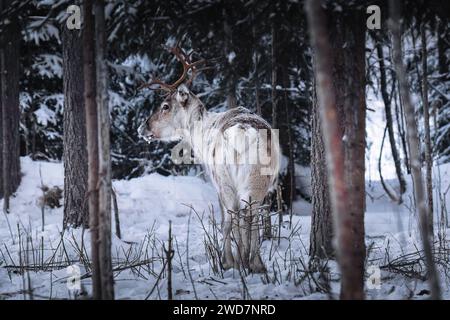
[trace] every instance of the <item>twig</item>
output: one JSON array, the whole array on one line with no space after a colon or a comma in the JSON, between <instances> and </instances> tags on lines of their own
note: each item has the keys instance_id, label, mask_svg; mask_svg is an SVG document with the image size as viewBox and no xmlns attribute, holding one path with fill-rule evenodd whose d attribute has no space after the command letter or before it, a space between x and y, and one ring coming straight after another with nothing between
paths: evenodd
<instances>
[{"instance_id":1,"label":"twig","mask_svg":"<svg viewBox=\"0 0 450 320\"><path fill-rule=\"evenodd\" d=\"M397 204L401 204L402 200L401 195L396 195L393 190L390 189L386 183L382 174L382 157L386 135L388 128L387 124L384 131L384 132L380 149L380 153L378 161L378 169L380 177L380 181L382 185L383 188L391 200L397 203Z\"/></svg>"},{"instance_id":2,"label":"twig","mask_svg":"<svg viewBox=\"0 0 450 320\"><path fill-rule=\"evenodd\" d=\"M192 210L189 211L188 225L187 230L186 249L186 262L188 274L191 282L195 298L198 300L198 298L196 290L192 276L190 268L189 259L189 244L190 226Z\"/></svg>"},{"instance_id":3,"label":"twig","mask_svg":"<svg viewBox=\"0 0 450 320\"><path fill-rule=\"evenodd\" d=\"M146 296L145 300L149 300L148 299L152 294L157 286L159 282L162 277L162 275L165 269L167 263L167 259L164 263L160 273L159 274L155 283L148 295Z\"/></svg>"},{"instance_id":4,"label":"twig","mask_svg":"<svg viewBox=\"0 0 450 320\"><path fill-rule=\"evenodd\" d=\"M168 280L167 284L168 296L168 300L173 300L172 289L172 260L174 256L174 251L172 247L172 222L173 221L169 220L169 233L168 246L167 250L164 245L163 248L166 255L166 259L168 268Z\"/></svg>"},{"instance_id":5,"label":"twig","mask_svg":"<svg viewBox=\"0 0 450 320\"><path fill-rule=\"evenodd\" d=\"M111 191L113 203L114 214L115 222L116 235L120 240L121 238L121 233L119 216L119 212L118 208L117 197L114 188L113 189L111 185Z\"/></svg>"},{"instance_id":6,"label":"twig","mask_svg":"<svg viewBox=\"0 0 450 320\"><path fill-rule=\"evenodd\" d=\"M45 220L45 191L42 177L41 166L39 166L39 173L41 186L42 194L41 212L41 216L42 224L41 231L44 232Z\"/></svg>"}]
</instances>

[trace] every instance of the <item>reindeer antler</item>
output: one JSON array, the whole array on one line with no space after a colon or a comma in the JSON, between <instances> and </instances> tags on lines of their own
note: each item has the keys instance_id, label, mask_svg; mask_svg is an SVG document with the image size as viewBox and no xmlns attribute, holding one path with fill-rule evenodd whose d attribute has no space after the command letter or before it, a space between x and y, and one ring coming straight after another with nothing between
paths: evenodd
<instances>
[{"instance_id":1,"label":"reindeer antler","mask_svg":"<svg viewBox=\"0 0 450 320\"><path fill-rule=\"evenodd\" d=\"M176 45L176 46L168 48L168 49L181 63L183 67L183 72L179 79L172 84L167 84L160 80L161 79L156 78L149 83L144 84L139 87L139 89L145 88L156 89L160 89L165 91L172 92L176 91L177 87L183 83L187 79L189 70L192 70L192 74L190 79L188 79L187 84L189 86L191 85L194 79L198 74L198 72L205 69L198 69L198 66L205 63L207 60L203 59L193 62L192 61L192 57L195 51L191 51L188 55L180 46L180 41ZM150 88L154 85L159 85L159 88Z\"/></svg>"},{"instance_id":2,"label":"reindeer antler","mask_svg":"<svg viewBox=\"0 0 450 320\"><path fill-rule=\"evenodd\" d=\"M185 53L183 49L182 50L178 43L177 46L171 48L170 50L183 65L183 72L181 76L178 80L174 82L172 86L176 89L179 85L185 81L188 75L188 72L191 68L193 72L191 79L187 80L190 85L196 76L198 71L197 67L202 64L206 62L204 59L196 61L197 62L192 62L192 56L194 53L194 51L188 54Z\"/></svg>"}]
</instances>

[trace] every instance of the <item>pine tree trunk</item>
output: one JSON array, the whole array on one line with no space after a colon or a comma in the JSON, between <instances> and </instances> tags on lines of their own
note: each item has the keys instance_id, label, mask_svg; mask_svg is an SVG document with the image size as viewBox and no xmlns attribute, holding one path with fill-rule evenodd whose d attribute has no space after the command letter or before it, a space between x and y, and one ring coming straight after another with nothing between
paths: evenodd
<instances>
[{"instance_id":1,"label":"pine tree trunk","mask_svg":"<svg viewBox=\"0 0 450 320\"><path fill-rule=\"evenodd\" d=\"M83 30L83 62L84 84L84 99L86 114L86 130L88 161L88 196L89 222L91 237L92 284L94 299L102 299L101 272L99 254L99 224L98 215L99 209L98 186L99 166L97 109L96 98L96 75L95 60L94 37L94 17L92 13L92 0L85 0L83 8L84 23Z\"/></svg>"},{"instance_id":2,"label":"pine tree trunk","mask_svg":"<svg viewBox=\"0 0 450 320\"><path fill-rule=\"evenodd\" d=\"M0 199L3 198L4 193L3 186L3 158L3 118L2 113L3 115L2 109L3 111L2 96L1 92L2 84L2 78L0 74L0 178L1 176L2 180L0 183ZM1 50L0 52L0 60L1 58ZM1 60L0 62L0 69L1 67ZM1 5L0 7L0 12L1 10ZM1 43L1 38L0 40L0 45ZM0 0L0 4L1 4L1 0Z\"/></svg>"},{"instance_id":3,"label":"pine tree trunk","mask_svg":"<svg viewBox=\"0 0 450 320\"><path fill-rule=\"evenodd\" d=\"M359 11L350 11L345 14L333 16L331 26L339 26L335 28L330 28L332 34L330 38L333 52L334 64L334 85L336 96L336 104L340 118L341 130L343 134L345 182L348 190L348 201L345 205L347 223L341 225L344 241L347 241L341 250L348 251L340 254L346 256L346 267L352 270L351 279L347 279L347 283L342 283L341 297L347 299L360 299L364 297L363 287L365 252L364 216L365 210L365 127L366 115L365 92L365 28L354 28L365 24L365 18Z\"/></svg>"},{"instance_id":4,"label":"pine tree trunk","mask_svg":"<svg viewBox=\"0 0 450 320\"><path fill-rule=\"evenodd\" d=\"M81 226L85 227L89 227L89 215L87 201L87 189L88 159L86 145L86 122L83 95L84 93L83 79L82 42L81 32L78 30L70 30L63 24L62 29L63 57L63 67L64 75L63 79L64 97L64 107L63 124L64 128L63 145L64 173L64 217L63 222L64 228L68 226L77 227Z\"/></svg>"},{"instance_id":5,"label":"pine tree trunk","mask_svg":"<svg viewBox=\"0 0 450 320\"><path fill-rule=\"evenodd\" d=\"M95 3L95 22L96 44L96 71L97 77L96 88L99 134L99 185L99 215L98 219L99 229L99 256L101 272L102 300L110 300L114 299L114 282L112 269L111 252L111 174L110 147L110 118L108 100L107 74L106 57L106 35L105 8L103 0L97 0Z\"/></svg>"},{"instance_id":6,"label":"pine tree trunk","mask_svg":"<svg viewBox=\"0 0 450 320\"><path fill-rule=\"evenodd\" d=\"M277 54L276 56L277 50L276 45L277 41L276 28L274 21L271 27L271 84L272 88L271 89L272 111L272 128L278 129L278 100L276 87L277 85L277 75L278 71L277 64Z\"/></svg>"},{"instance_id":7,"label":"pine tree trunk","mask_svg":"<svg viewBox=\"0 0 450 320\"><path fill-rule=\"evenodd\" d=\"M330 17L332 21L328 21L320 6L320 1L308 0L307 9L312 45L316 58L316 67L317 91L323 136L327 160L328 177L337 245L337 256L342 276L341 281L341 299L364 299L363 285L365 252L364 232L365 188L364 174L365 166L365 49L365 30L354 25L365 25L364 17L360 12L347 10L346 14ZM330 25L331 36L326 28Z\"/></svg>"},{"instance_id":8,"label":"pine tree trunk","mask_svg":"<svg viewBox=\"0 0 450 320\"><path fill-rule=\"evenodd\" d=\"M391 103L391 99L389 96L387 89L387 83L386 70L384 60L384 56L383 49L381 43L377 41L376 47L379 60L380 74L380 84L382 97L385 107L385 112L388 131L390 145L395 167L397 177L399 182L400 188L400 193L398 201L401 202L402 195L406 190L406 183L402 172L401 165L401 161L397 147L395 137L393 122Z\"/></svg>"},{"instance_id":9,"label":"pine tree trunk","mask_svg":"<svg viewBox=\"0 0 450 320\"><path fill-rule=\"evenodd\" d=\"M423 102L424 120L425 142L425 153L426 175L426 185L428 205L428 219L429 231L432 238L433 236L433 221L434 223L433 214L433 200L432 177L432 152L429 119L428 87L427 78L427 63L426 32L425 27L423 24L421 27L422 57L422 92Z\"/></svg>"},{"instance_id":10,"label":"pine tree trunk","mask_svg":"<svg viewBox=\"0 0 450 320\"><path fill-rule=\"evenodd\" d=\"M288 166L288 170L287 181L288 185L286 188L287 197L290 209L290 227L292 224L293 204L296 199L296 191L295 170L295 166L294 147L292 134L291 115L290 109L288 105L288 98L287 89L289 85L289 79L287 71L284 69L282 73L283 77L283 83L284 91L283 98L285 117L285 126L287 134L287 143L286 148L288 152L288 160L289 158Z\"/></svg>"},{"instance_id":11,"label":"pine tree trunk","mask_svg":"<svg viewBox=\"0 0 450 320\"><path fill-rule=\"evenodd\" d=\"M232 51L232 29L228 21L228 13L226 8L224 6L223 11L223 26L225 39L224 40L224 54L226 58L226 79L225 83L226 87L226 101L228 109L232 109L237 107L236 89L235 67L232 60L229 56Z\"/></svg>"},{"instance_id":12,"label":"pine tree trunk","mask_svg":"<svg viewBox=\"0 0 450 320\"><path fill-rule=\"evenodd\" d=\"M439 280L434 262L429 230L428 219L428 208L426 204L426 200L423 181L422 179L418 132L414 108L409 91L405 68L402 60L401 37L400 14L399 3L394 0L390 0L389 5L391 17L389 23L392 34L393 48L393 59L396 74L399 84L400 94L404 107L405 116L406 120L408 144L410 153L410 162L416 205L419 215L419 222L422 238L422 243L427 267L431 290L431 295L432 299L441 299Z\"/></svg>"},{"instance_id":13,"label":"pine tree trunk","mask_svg":"<svg viewBox=\"0 0 450 320\"><path fill-rule=\"evenodd\" d=\"M256 25L255 20L254 13L251 14L252 22L252 36L253 44L254 48L252 54L252 61L254 65L254 71L255 75L254 79L255 91L255 98L256 114L260 116L262 115L259 90L260 83L258 69L258 64L259 60L258 55L258 39L256 33Z\"/></svg>"},{"instance_id":14,"label":"pine tree trunk","mask_svg":"<svg viewBox=\"0 0 450 320\"><path fill-rule=\"evenodd\" d=\"M332 244L333 232L332 217L326 163L326 157L320 120L319 105L317 100L316 89L314 88L314 92L312 112L312 131L311 154L311 174L312 196L312 214L310 240L309 254L312 260L319 258L332 258L334 255L334 249Z\"/></svg>"},{"instance_id":15,"label":"pine tree trunk","mask_svg":"<svg viewBox=\"0 0 450 320\"><path fill-rule=\"evenodd\" d=\"M448 40L448 34L449 30L446 21L440 19L438 23L437 32L437 43L439 74L443 75L448 77L448 69L449 64L446 53L448 49L448 42L445 40Z\"/></svg>"},{"instance_id":16,"label":"pine tree trunk","mask_svg":"<svg viewBox=\"0 0 450 320\"><path fill-rule=\"evenodd\" d=\"M5 26L0 36L0 82L1 86L0 90L1 114L1 136L2 140L1 147L2 160L0 161L2 165L1 176L2 174L2 191L4 199L4 208L5 212L9 212L9 198L16 190L20 183L21 178L20 167L20 148L19 125L20 118L19 95L19 44L21 36L18 22L16 18L11 18L10 23ZM0 9L8 7L12 1L1 1Z\"/></svg>"}]
</instances>

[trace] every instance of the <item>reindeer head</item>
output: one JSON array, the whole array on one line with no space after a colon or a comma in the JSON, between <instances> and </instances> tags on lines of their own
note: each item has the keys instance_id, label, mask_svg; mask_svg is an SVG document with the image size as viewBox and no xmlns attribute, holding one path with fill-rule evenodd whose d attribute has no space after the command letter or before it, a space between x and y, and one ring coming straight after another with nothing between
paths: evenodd
<instances>
[{"instance_id":1,"label":"reindeer head","mask_svg":"<svg viewBox=\"0 0 450 320\"><path fill-rule=\"evenodd\" d=\"M182 130L186 128L186 123L191 120L197 120L192 118L193 114L202 113L204 108L198 97L189 90L189 88L193 81L199 70L197 67L205 62L203 59L192 63L191 59L193 52L186 54L178 45L169 49L183 65L183 72L180 78L172 84L167 84L156 78L148 84L144 84L141 88L146 87L157 90L164 90L167 94L164 100L160 105L144 123L138 128L138 134L148 142L153 139L167 141L183 139ZM187 80L189 71L191 71L191 77Z\"/></svg>"}]
</instances>

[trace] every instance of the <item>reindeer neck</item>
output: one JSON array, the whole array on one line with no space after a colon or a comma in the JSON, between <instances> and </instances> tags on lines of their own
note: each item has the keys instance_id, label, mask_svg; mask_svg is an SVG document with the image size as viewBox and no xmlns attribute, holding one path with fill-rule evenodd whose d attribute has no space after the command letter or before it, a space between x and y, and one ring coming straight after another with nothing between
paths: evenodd
<instances>
[{"instance_id":1,"label":"reindeer neck","mask_svg":"<svg viewBox=\"0 0 450 320\"><path fill-rule=\"evenodd\" d=\"M212 121L217 115L216 113L212 113L207 111L203 108L198 108L197 110L193 110L188 116L186 120L185 127L185 132L189 136L185 137L194 152L195 157L202 160L203 156L203 148L210 129Z\"/></svg>"}]
</instances>

